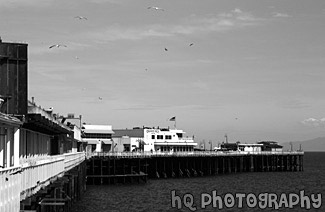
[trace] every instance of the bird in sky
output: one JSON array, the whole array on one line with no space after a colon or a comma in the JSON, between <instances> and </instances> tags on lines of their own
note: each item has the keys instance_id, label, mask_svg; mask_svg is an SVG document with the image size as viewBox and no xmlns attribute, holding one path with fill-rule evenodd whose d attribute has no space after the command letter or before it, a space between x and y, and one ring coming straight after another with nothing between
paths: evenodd
<instances>
[{"instance_id":1,"label":"bird in sky","mask_svg":"<svg viewBox=\"0 0 325 212\"><path fill-rule=\"evenodd\" d=\"M194 44L195 43L191 43L190 45L189 43L189 46L193 46Z\"/></svg>"},{"instance_id":2,"label":"bird in sky","mask_svg":"<svg viewBox=\"0 0 325 212\"><path fill-rule=\"evenodd\" d=\"M68 47L66 45L56 44L54 45L52 45L48 48L52 49L50 48L57 47L58 48L62 46L63 47Z\"/></svg>"},{"instance_id":3,"label":"bird in sky","mask_svg":"<svg viewBox=\"0 0 325 212\"><path fill-rule=\"evenodd\" d=\"M82 16L77 16L74 18L78 18L80 20L88 20L86 17Z\"/></svg>"},{"instance_id":4,"label":"bird in sky","mask_svg":"<svg viewBox=\"0 0 325 212\"><path fill-rule=\"evenodd\" d=\"M163 49L166 51L168 51L168 49L166 48Z\"/></svg>"},{"instance_id":5,"label":"bird in sky","mask_svg":"<svg viewBox=\"0 0 325 212\"><path fill-rule=\"evenodd\" d=\"M102 100L102 97L98 97L99 100Z\"/></svg>"},{"instance_id":6,"label":"bird in sky","mask_svg":"<svg viewBox=\"0 0 325 212\"><path fill-rule=\"evenodd\" d=\"M164 11L164 9L163 8L155 7L149 6L151 7L146 8L149 9L151 9Z\"/></svg>"}]
</instances>

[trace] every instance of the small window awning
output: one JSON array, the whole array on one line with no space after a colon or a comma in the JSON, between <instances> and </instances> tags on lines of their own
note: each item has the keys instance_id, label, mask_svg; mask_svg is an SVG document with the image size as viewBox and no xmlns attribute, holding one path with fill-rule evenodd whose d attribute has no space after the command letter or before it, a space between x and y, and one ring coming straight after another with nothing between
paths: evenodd
<instances>
[{"instance_id":1,"label":"small window awning","mask_svg":"<svg viewBox=\"0 0 325 212\"><path fill-rule=\"evenodd\" d=\"M98 143L102 142L102 144L111 144L113 143L112 139L84 139L81 141L86 142L88 143L86 144L94 144L92 145L96 144L100 144Z\"/></svg>"},{"instance_id":2,"label":"small window awning","mask_svg":"<svg viewBox=\"0 0 325 212\"><path fill-rule=\"evenodd\" d=\"M98 144L99 143L98 140L89 140L84 142L87 142L87 144Z\"/></svg>"}]
</instances>

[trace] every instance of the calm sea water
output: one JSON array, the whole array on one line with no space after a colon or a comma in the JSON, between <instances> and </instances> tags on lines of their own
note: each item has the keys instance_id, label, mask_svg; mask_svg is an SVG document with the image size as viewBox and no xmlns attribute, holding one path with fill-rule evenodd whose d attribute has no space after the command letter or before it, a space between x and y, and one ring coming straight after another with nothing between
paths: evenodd
<instances>
[{"instance_id":1,"label":"calm sea water","mask_svg":"<svg viewBox=\"0 0 325 212\"><path fill-rule=\"evenodd\" d=\"M172 191L183 200L185 195L189 207L192 195L193 203L192 210L195 206L197 211L275 211L274 208L266 208L262 210L257 207L250 207L246 203L246 198L243 198L243 208L238 208L239 201L235 194L255 195L258 203L258 195L262 193L273 193L278 195L277 204L280 204L278 211L308 211L299 204L290 209L285 207L290 194L300 195L300 191L304 191L304 195L309 197L313 194L322 194L321 202L322 206L316 210L312 205L310 211L325 211L325 204L324 200L325 188L325 152L306 152L304 158L304 172L273 172L243 173L229 174L207 177L149 180L146 184L95 186L87 186L87 191L82 199L73 205L73 212L85 211L94 212L121 211L121 212L132 211L192 211L183 205L181 209L172 208ZM232 195L235 199L235 204L233 208L227 208L225 204L221 210L218 205L213 206L212 204L203 209L201 198L204 195L210 195L213 200L212 192L214 191L223 199ZM205 197L204 201L208 202L208 197ZM228 206L232 205L231 198Z\"/></svg>"}]
</instances>

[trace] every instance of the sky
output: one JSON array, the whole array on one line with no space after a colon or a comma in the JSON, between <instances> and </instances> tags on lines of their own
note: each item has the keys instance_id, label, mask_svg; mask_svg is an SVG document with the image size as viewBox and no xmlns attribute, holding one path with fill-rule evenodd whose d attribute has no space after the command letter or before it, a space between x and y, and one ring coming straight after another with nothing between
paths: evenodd
<instances>
[{"instance_id":1,"label":"sky","mask_svg":"<svg viewBox=\"0 0 325 212\"><path fill-rule=\"evenodd\" d=\"M229 142L250 143L263 140L272 140L280 142L301 141L325 136L325 72L325 0L319 0L119 0L0 0L0 36L4 42L20 42L28 44L28 98L34 97L37 104L44 108L54 107L54 112L63 115L73 113L77 116L82 115L82 122L89 124L103 124L112 125L114 129L138 127L176 127L185 131L187 136L194 136L197 143L212 141L213 145L224 141L226 133ZM65 46L48 48L57 43ZM175 115L176 123L168 120ZM157 10L147 7L158 7L162 9ZM86 17L80 19L76 16Z\"/></svg>"}]
</instances>

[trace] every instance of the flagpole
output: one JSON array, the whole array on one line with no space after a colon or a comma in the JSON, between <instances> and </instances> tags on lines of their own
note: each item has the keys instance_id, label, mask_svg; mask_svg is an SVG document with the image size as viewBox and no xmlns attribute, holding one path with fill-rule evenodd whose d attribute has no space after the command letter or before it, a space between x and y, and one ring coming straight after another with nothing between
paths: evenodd
<instances>
[{"instance_id":1,"label":"flagpole","mask_svg":"<svg viewBox=\"0 0 325 212\"><path fill-rule=\"evenodd\" d=\"M168 120L170 121L174 121L174 127L176 130L176 116L173 117Z\"/></svg>"}]
</instances>

